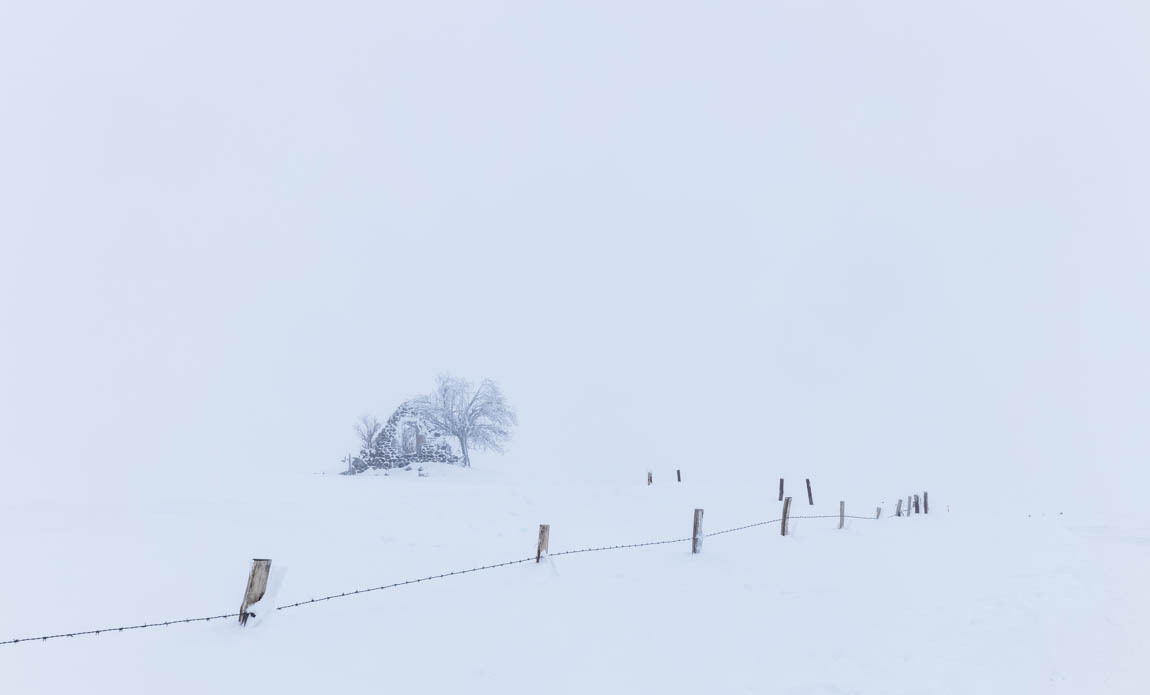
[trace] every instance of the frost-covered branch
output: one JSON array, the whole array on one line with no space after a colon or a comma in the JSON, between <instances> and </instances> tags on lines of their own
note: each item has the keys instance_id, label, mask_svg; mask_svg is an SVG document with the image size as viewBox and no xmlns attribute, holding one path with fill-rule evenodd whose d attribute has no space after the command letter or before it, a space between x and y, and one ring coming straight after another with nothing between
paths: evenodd
<instances>
[{"instance_id":1,"label":"frost-covered branch","mask_svg":"<svg viewBox=\"0 0 1150 695\"><path fill-rule=\"evenodd\" d=\"M416 404L422 418L433 428L443 434L454 436L459 440L464 466L470 466L469 452L472 447L482 450L503 451L503 447L510 438L512 428L518 423L516 414L497 385L489 379L484 379L476 389L467 380L447 374L441 374L437 379L436 387L432 393L417 400Z\"/></svg>"}]
</instances>

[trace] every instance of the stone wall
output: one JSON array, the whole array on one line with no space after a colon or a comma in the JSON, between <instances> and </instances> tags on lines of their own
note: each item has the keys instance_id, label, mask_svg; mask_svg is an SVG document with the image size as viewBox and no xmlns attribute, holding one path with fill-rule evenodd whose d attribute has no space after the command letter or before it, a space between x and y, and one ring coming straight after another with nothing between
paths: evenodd
<instances>
[{"instance_id":1,"label":"stone wall","mask_svg":"<svg viewBox=\"0 0 1150 695\"><path fill-rule=\"evenodd\" d=\"M359 473L369 469L403 468L409 465L433 462L448 463L458 463L461 459L456 438L434 431L418 414L413 401L407 401L396 409L375 439L375 443L370 450L361 450L359 457L354 460L348 473Z\"/></svg>"}]
</instances>

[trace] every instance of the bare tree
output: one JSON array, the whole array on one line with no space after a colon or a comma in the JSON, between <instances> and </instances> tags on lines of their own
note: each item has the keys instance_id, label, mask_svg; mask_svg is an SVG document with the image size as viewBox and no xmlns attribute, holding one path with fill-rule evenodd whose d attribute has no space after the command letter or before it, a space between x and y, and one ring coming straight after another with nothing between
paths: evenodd
<instances>
[{"instance_id":1,"label":"bare tree","mask_svg":"<svg viewBox=\"0 0 1150 695\"><path fill-rule=\"evenodd\" d=\"M383 426L375 416L363 415L355 426L355 430L361 441L362 449L367 450L371 450L375 442L376 438Z\"/></svg>"},{"instance_id":2,"label":"bare tree","mask_svg":"<svg viewBox=\"0 0 1150 695\"><path fill-rule=\"evenodd\" d=\"M437 379L436 389L430 395L417 399L416 406L422 419L433 429L443 434L455 436L460 444L464 467L470 467L469 453L471 449L501 451L511 435L511 428L517 424L517 417L497 385L489 379L484 379L476 389L465 379L442 373Z\"/></svg>"}]
</instances>

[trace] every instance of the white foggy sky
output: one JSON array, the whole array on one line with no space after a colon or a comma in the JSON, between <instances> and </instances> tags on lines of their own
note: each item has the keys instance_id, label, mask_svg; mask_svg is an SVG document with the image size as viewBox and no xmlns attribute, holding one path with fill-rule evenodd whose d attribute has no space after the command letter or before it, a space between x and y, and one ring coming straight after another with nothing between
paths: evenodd
<instances>
[{"instance_id":1,"label":"white foggy sky","mask_svg":"<svg viewBox=\"0 0 1150 695\"><path fill-rule=\"evenodd\" d=\"M1146 472L1150 330L1147 325L1150 14L1142 2L1047 3L795 2L727 3L62 3L9 3L0 16L0 313L0 467L5 495L171 484L193 476L225 483L236 470L332 471L354 442L350 423L363 411L386 417L400 400L429 388L439 370L499 380L521 412L522 428L507 459L526 467L777 466L850 477L863 470L895 480L970 489L988 476L1014 482L1030 476L1040 492L1115 497Z\"/></svg>"}]
</instances>

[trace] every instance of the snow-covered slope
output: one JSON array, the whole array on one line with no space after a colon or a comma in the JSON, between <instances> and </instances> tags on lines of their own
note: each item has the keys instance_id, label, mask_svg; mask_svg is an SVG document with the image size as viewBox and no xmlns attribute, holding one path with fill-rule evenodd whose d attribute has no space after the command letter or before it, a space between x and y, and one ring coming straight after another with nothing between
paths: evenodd
<instances>
[{"instance_id":1,"label":"snow-covered slope","mask_svg":"<svg viewBox=\"0 0 1150 695\"><path fill-rule=\"evenodd\" d=\"M842 498L849 514L870 515L882 503L886 519L853 519L839 532L836 519L793 519L793 536L781 538L777 523L707 538L701 555L691 556L685 543L567 555L281 610L245 629L228 620L0 646L0 682L5 693L117 692L442 692L1063 693L1140 693L1150 671L1141 653L1150 606L1140 594L1150 573L1150 529L1136 522L1076 517L1072 509L990 514L934 489L930 516L890 518L894 498L857 497L830 482L815 480L816 506L810 508L794 479L795 514L835 514ZM49 500L4 508L0 536L6 563L0 602L0 640L237 611L250 557L269 557L287 571L277 601L282 604L532 555L539 523L551 523L551 552L689 536L693 508L704 507L708 533L778 517L777 482L768 472L737 482L685 469L683 484L673 483L674 471L659 471L655 485L519 478L492 471L435 467L428 479L401 472L385 477L300 476L229 487L175 486L146 499L53 505Z\"/></svg>"}]
</instances>

